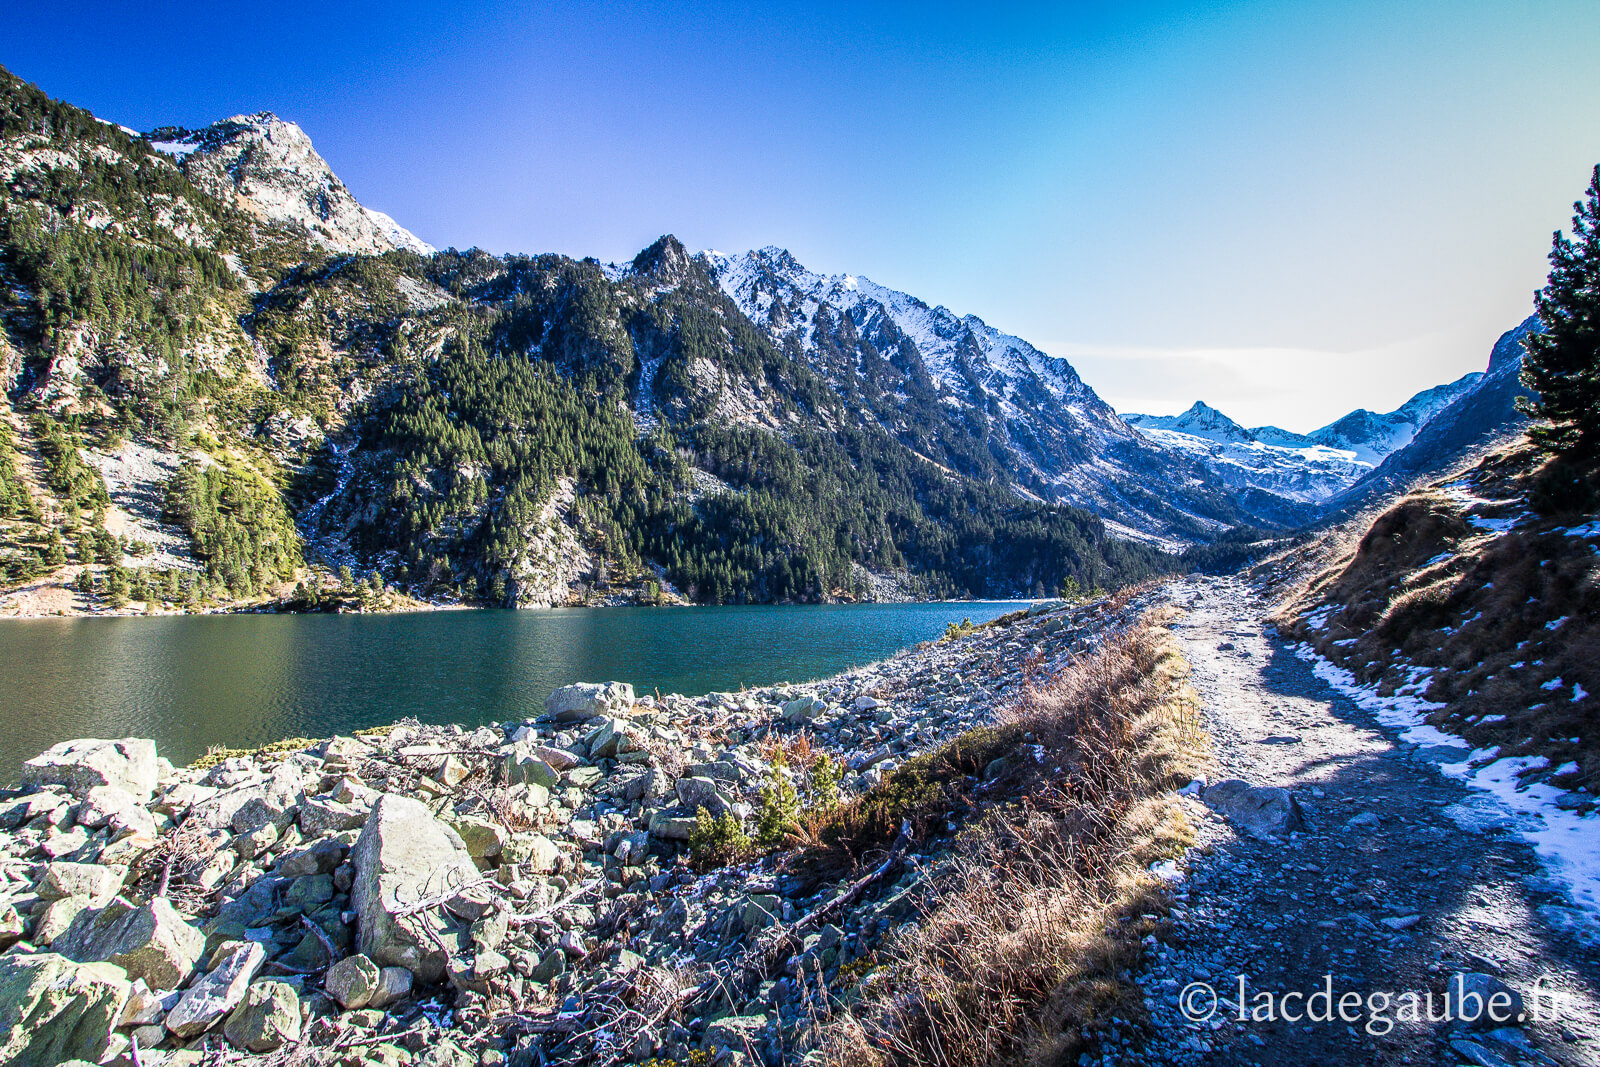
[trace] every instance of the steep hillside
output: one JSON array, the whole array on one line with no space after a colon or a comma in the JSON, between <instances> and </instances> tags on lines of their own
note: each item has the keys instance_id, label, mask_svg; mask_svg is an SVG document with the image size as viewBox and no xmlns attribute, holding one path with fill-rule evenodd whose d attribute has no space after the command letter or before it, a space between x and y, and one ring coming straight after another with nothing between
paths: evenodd
<instances>
[{"instance_id":1,"label":"steep hillside","mask_svg":"<svg viewBox=\"0 0 1600 1067\"><path fill-rule=\"evenodd\" d=\"M1335 547L1331 561L1292 591L1279 625L1381 699L1402 725L1425 724L1438 729L1416 735L1417 743L1439 746L1440 760L1475 771L1498 761L1500 772L1515 772L1511 785L1541 781L1565 793L1562 806L1587 807L1600 791L1600 745L1591 693L1600 693L1596 651L1600 636L1600 525L1593 493L1552 493L1543 455L1523 443L1490 456L1474 467L1411 493L1375 517L1334 530L1324 538ZM1296 557L1316 558L1319 548L1296 548Z\"/></svg>"},{"instance_id":2,"label":"steep hillside","mask_svg":"<svg viewBox=\"0 0 1600 1067\"><path fill-rule=\"evenodd\" d=\"M1487 371L1447 405L1435 413L1410 442L1388 455L1376 468L1329 503L1337 509L1347 511L1401 490L1417 481L1439 475L1468 454L1520 434L1528 421L1516 408L1516 399L1529 393L1520 380L1524 336L1541 328L1536 314L1501 336L1492 350Z\"/></svg>"},{"instance_id":3,"label":"steep hillside","mask_svg":"<svg viewBox=\"0 0 1600 1067\"><path fill-rule=\"evenodd\" d=\"M265 114L140 138L6 76L0 86L0 152L7 193L0 205L0 353L13 417L8 472L16 514L2 521L9 582L31 604L164 610L275 599L304 607L390 602L399 591L436 600L525 605L675 599L710 601L820 600L880 595L1017 595L1121 583L1162 567L1158 552L1109 538L1097 516L1027 490L983 433L903 411L895 428L863 413L860 390L750 322L712 275L712 265L665 237L624 268L555 257L436 253L353 199L298 128ZM1192 537L1228 521L1227 501L1200 518L1164 509ZM1095 467L1093 447L1056 434ZM1131 481L1121 497L1153 496Z\"/></svg>"},{"instance_id":4,"label":"steep hillside","mask_svg":"<svg viewBox=\"0 0 1600 1067\"><path fill-rule=\"evenodd\" d=\"M1205 466L1140 437L1084 382L1066 360L1052 357L970 315L963 317L855 275L823 276L805 269L787 251L771 247L738 255L708 254L708 266L740 310L794 360L808 364L851 406L910 449L960 473L990 481L1011 482L1020 493L1090 508L1128 533L1178 542L1200 540L1241 521L1279 523L1303 516L1292 503L1269 494L1237 494Z\"/></svg>"}]
</instances>

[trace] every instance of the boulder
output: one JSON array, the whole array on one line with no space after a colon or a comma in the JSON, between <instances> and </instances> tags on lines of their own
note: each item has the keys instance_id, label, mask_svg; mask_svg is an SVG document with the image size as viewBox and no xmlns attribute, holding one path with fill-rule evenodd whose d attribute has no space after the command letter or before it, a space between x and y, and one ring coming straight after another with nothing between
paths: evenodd
<instances>
[{"instance_id":1,"label":"boulder","mask_svg":"<svg viewBox=\"0 0 1600 1067\"><path fill-rule=\"evenodd\" d=\"M687 813L681 809L662 809L655 812L651 817L649 825L649 833L655 837L668 840L687 841L697 822L696 814Z\"/></svg>"},{"instance_id":2,"label":"boulder","mask_svg":"<svg viewBox=\"0 0 1600 1067\"><path fill-rule=\"evenodd\" d=\"M369 816L366 809L327 797L308 797L300 804L298 810L299 826L306 837L313 840L346 830L360 828Z\"/></svg>"},{"instance_id":3,"label":"boulder","mask_svg":"<svg viewBox=\"0 0 1600 1067\"><path fill-rule=\"evenodd\" d=\"M1457 1021L1475 1029L1496 1029L1502 1027L1520 1025L1525 1016L1525 1004L1520 994L1496 977L1482 972L1458 972L1451 975L1446 984L1446 1018Z\"/></svg>"},{"instance_id":4,"label":"boulder","mask_svg":"<svg viewBox=\"0 0 1600 1067\"><path fill-rule=\"evenodd\" d=\"M560 866L561 853L559 847L547 837L538 834L518 833L506 842L502 850L502 861L523 866L532 873L546 874L555 872Z\"/></svg>"},{"instance_id":5,"label":"boulder","mask_svg":"<svg viewBox=\"0 0 1600 1067\"><path fill-rule=\"evenodd\" d=\"M555 787L559 782L560 776L556 767L540 755L540 751L551 752L556 751L536 746L524 741L505 746L500 750L507 782L513 784L524 782L539 785L547 789ZM570 765L575 765L575 758Z\"/></svg>"},{"instance_id":6,"label":"boulder","mask_svg":"<svg viewBox=\"0 0 1600 1067\"><path fill-rule=\"evenodd\" d=\"M704 808L714 815L719 815L730 808L729 802L719 791L717 781L708 777L685 777L678 779L675 789L680 803L688 810L695 811Z\"/></svg>"},{"instance_id":7,"label":"boulder","mask_svg":"<svg viewBox=\"0 0 1600 1067\"><path fill-rule=\"evenodd\" d=\"M227 1018L224 1025L224 1037L237 1047L253 1053L269 1052L300 1040L301 1014L299 997L293 987L283 982L267 980L252 984L239 1004Z\"/></svg>"},{"instance_id":8,"label":"boulder","mask_svg":"<svg viewBox=\"0 0 1600 1067\"><path fill-rule=\"evenodd\" d=\"M814 696L806 695L785 702L782 706L782 715L785 720L792 722L799 722L808 721L826 709L826 702Z\"/></svg>"},{"instance_id":9,"label":"boulder","mask_svg":"<svg viewBox=\"0 0 1600 1067\"><path fill-rule=\"evenodd\" d=\"M22 939L26 932L25 924L14 906L7 905L0 909L0 951L7 949Z\"/></svg>"},{"instance_id":10,"label":"boulder","mask_svg":"<svg viewBox=\"0 0 1600 1067\"><path fill-rule=\"evenodd\" d=\"M76 963L52 952L27 955L5 954L0 960L0 1067L31 1067L77 1060L99 1063L112 1045L114 1029L132 987L119 967L104 963Z\"/></svg>"},{"instance_id":11,"label":"boulder","mask_svg":"<svg viewBox=\"0 0 1600 1067\"><path fill-rule=\"evenodd\" d=\"M113 899L122 888L126 872L122 869L93 864L83 864L64 861L57 861L48 865L37 888L38 895L44 900L58 900L75 896L86 896L93 907L103 907Z\"/></svg>"},{"instance_id":12,"label":"boulder","mask_svg":"<svg viewBox=\"0 0 1600 1067\"><path fill-rule=\"evenodd\" d=\"M624 753L638 750L639 746L626 720L611 718L604 719L592 730L584 738L591 759L596 760L616 757Z\"/></svg>"},{"instance_id":13,"label":"boulder","mask_svg":"<svg viewBox=\"0 0 1600 1067\"><path fill-rule=\"evenodd\" d=\"M118 786L94 786L86 794L76 813L76 822L91 829L103 828L114 819L119 817L125 821L141 818L153 822L140 799L128 791Z\"/></svg>"},{"instance_id":14,"label":"boulder","mask_svg":"<svg viewBox=\"0 0 1600 1067\"><path fill-rule=\"evenodd\" d=\"M406 999L411 995L413 980L411 972L402 967L385 967L380 969L378 983L368 1003L370 1008L381 1009Z\"/></svg>"},{"instance_id":15,"label":"boulder","mask_svg":"<svg viewBox=\"0 0 1600 1067\"><path fill-rule=\"evenodd\" d=\"M500 855L508 836L504 827L498 823L477 816L463 815L448 820L448 824L454 829L464 844L470 856L481 869L487 865L487 861L496 858Z\"/></svg>"},{"instance_id":16,"label":"boulder","mask_svg":"<svg viewBox=\"0 0 1600 1067\"><path fill-rule=\"evenodd\" d=\"M119 898L101 908L84 909L72 921L68 929L51 941L51 950L77 962L107 961L121 967L130 978L143 978L153 989L174 989L189 977L205 947L206 936L177 912L166 898L158 897L138 908Z\"/></svg>"},{"instance_id":17,"label":"boulder","mask_svg":"<svg viewBox=\"0 0 1600 1067\"><path fill-rule=\"evenodd\" d=\"M368 1006L381 983L381 971L377 964L365 955L356 954L339 961L328 970L324 978L324 990L345 1010L358 1010Z\"/></svg>"},{"instance_id":18,"label":"boulder","mask_svg":"<svg viewBox=\"0 0 1600 1067\"><path fill-rule=\"evenodd\" d=\"M448 922L441 909L431 908L408 913L408 906L443 894L478 877L476 867L457 834L438 821L422 803L406 797L386 793L377 801L350 855L356 876L351 891L351 904L357 915L359 949L381 966L403 966L428 983L442 979L448 953L437 944L436 935Z\"/></svg>"},{"instance_id":19,"label":"boulder","mask_svg":"<svg viewBox=\"0 0 1600 1067\"><path fill-rule=\"evenodd\" d=\"M92 906L90 898L82 894L50 901L34 912L31 939L34 944L47 946L67 931L77 916Z\"/></svg>"},{"instance_id":20,"label":"boulder","mask_svg":"<svg viewBox=\"0 0 1600 1067\"><path fill-rule=\"evenodd\" d=\"M181 1039L191 1038L204 1032L229 1013L243 1001L252 981L266 958L262 945L254 942L234 942L220 950L216 963L210 972L192 984L168 1014L165 1023L167 1029Z\"/></svg>"},{"instance_id":21,"label":"boulder","mask_svg":"<svg viewBox=\"0 0 1600 1067\"><path fill-rule=\"evenodd\" d=\"M64 786L72 795L81 799L97 786L113 786L124 790L142 802L150 800L157 785L159 773L155 743L149 739L126 738L118 740L80 739L60 743L24 763L22 781L24 789L35 790L52 784Z\"/></svg>"},{"instance_id":22,"label":"boulder","mask_svg":"<svg viewBox=\"0 0 1600 1067\"><path fill-rule=\"evenodd\" d=\"M627 683L610 682L606 683L580 683L557 689L545 700L546 713L559 722L579 721L596 716L612 713L627 713L635 703L633 688Z\"/></svg>"},{"instance_id":23,"label":"boulder","mask_svg":"<svg viewBox=\"0 0 1600 1067\"><path fill-rule=\"evenodd\" d=\"M1242 832L1252 837L1265 840L1280 836L1304 826L1304 819L1298 804L1289 790L1278 787L1254 786L1242 780L1230 779L1206 787L1202 799L1206 805L1224 816Z\"/></svg>"}]
</instances>

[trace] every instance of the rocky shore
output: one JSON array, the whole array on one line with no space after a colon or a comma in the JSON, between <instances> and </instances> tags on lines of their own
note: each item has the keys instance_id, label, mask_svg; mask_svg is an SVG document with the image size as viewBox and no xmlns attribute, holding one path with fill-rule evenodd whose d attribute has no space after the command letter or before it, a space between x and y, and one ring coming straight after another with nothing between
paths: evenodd
<instances>
[{"instance_id":1,"label":"rocky shore","mask_svg":"<svg viewBox=\"0 0 1600 1067\"><path fill-rule=\"evenodd\" d=\"M1138 616L1139 600L1108 605L1043 605L819 683L699 697L640 697L616 682L570 685L551 694L541 717L473 730L404 723L362 736L293 741L175 769L145 740L79 740L60 744L25 764L22 787L0 796L0 1065L51 1063L191 1064L239 1061L463 1067L476 1064L795 1063L817 1042L820 1025L863 994L885 941L914 916L939 864L939 839L897 846L854 871L804 872L784 863L791 837L762 857L722 866L690 861L688 843L702 813L749 830L805 770L793 753L827 754L843 797L869 789L903 762L993 718L1038 673L1046 675Z\"/></svg>"}]
</instances>

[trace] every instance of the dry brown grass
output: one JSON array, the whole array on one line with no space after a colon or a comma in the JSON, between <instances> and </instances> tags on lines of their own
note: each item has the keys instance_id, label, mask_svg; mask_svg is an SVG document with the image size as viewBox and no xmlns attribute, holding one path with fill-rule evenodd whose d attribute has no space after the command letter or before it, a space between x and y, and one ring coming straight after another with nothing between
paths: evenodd
<instances>
[{"instance_id":1,"label":"dry brown grass","mask_svg":"<svg viewBox=\"0 0 1600 1067\"><path fill-rule=\"evenodd\" d=\"M1293 586L1276 619L1281 630L1388 694L1410 682L1413 667L1430 669L1434 679L1421 696L1444 705L1428 721L1481 747L1499 746L1504 755L1542 755L1554 768L1573 761L1579 768L1553 779L1560 787L1600 787L1600 558L1587 540L1562 534L1559 529L1593 519L1592 515L1536 517L1500 537L1474 526L1460 500L1432 487L1409 495L1379 516L1319 572ZM1496 517L1519 511L1543 471L1544 457L1524 446L1488 457L1467 474L1478 496L1503 503L1470 509L1475 516ZM1319 609L1332 609L1320 629L1306 619ZM1575 685L1596 696L1574 701Z\"/></svg>"},{"instance_id":2,"label":"dry brown grass","mask_svg":"<svg viewBox=\"0 0 1600 1067\"><path fill-rule=\"evenodd\" d=\"M1179 853L1192 838L1168 790L1204 770L1210 757L1184 663L1160 618L1151 617L1032 691L977 748L986 756L1003 740L1012 744L1005 767L991 781L961 791L952 777L927 794L943 806L960 799L978 808L953 850L951 869L939 881L936 907L887 950L885 965L854 1016L834 1021L823 1051L830 1062L848 1067L906 1064L1057 1063L1078 1052L1084 1029L1114 1012L1135 1017L1142 1012L1135 989L1116 976L1137 962L1140 939L1160 922L1165 887L1147 871L1152 863Z\"/></svg>"}]
</instances>

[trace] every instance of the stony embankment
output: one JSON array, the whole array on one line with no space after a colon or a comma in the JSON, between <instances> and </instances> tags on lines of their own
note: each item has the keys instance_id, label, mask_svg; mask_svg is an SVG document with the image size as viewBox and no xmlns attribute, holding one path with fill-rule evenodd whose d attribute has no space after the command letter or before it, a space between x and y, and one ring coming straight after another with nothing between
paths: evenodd
<instances>
[{"instance_id":1,"label":"stony embankment","mask_svg":"<svg viewBox=\"0 0 1600 1067\"><path fill-rule=\"evenodd\" d=\"M144 739L64 742L25 764L21 788L0 795L0 1064L261 1062L437 1067L534 1063L795 1062L818 1040L818 1024L860 996L882 941L908 919L940 845L928 839L854 870L798 875L771 855L722 867L689 861L687 844L701 809L754 827L781 782L799 780L806 760L829 752L843 796L869 789L903 761L989 720L1038 672L1047 674L1139 615L1140 602L1038 609L819 683L699 697L637 698L624 684L576 684L552 693L542 717L473 730L405 723L366 736L290 742L175 769Z\"/></svg>"}]
</instances>

